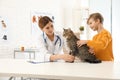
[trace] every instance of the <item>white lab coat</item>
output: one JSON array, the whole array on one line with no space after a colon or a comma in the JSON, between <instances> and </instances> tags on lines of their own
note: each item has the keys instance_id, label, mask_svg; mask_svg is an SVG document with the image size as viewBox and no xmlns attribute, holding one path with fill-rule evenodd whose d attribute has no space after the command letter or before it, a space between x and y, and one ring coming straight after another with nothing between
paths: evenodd
<instances>
[{"instance_id":1,"label":"white lab coat","mask_svg":"<svg viewBox=\"0 0 120 80\"><path fill-rule=\"evenodd\" d=\"M40 51L39 54L43 54L44 55L43 58L44 56L44 61L50 61L50 56L53 54L63 54L63 50L64 40L62 34L58 33L55 32L54 35L55 33L54 37L54 41L49 40L49 39L45 33L41 34L40 37L39 36L37 43L38 41L38 46L36 47L38 47Z\"/></svg>"}]
</instances>

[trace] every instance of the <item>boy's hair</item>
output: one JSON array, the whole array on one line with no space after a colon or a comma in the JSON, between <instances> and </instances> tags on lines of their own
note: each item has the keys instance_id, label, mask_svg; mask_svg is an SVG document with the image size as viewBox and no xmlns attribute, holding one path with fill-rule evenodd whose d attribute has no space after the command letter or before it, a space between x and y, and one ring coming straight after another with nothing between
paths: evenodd
<instances>
[{"instance_id":1,"label":"boy's hair","mask_svg":"<svg viewBox=\"0 0 120 80\"><path fill-rule=\"evenodd\" d=\"M42 29L50 22L53 22L52 19L51 19L47 16L43 16L42 18L41 16L38 22L39 27Z\"/></svg>"},{"instance_id":2,"label":"boy's hair","mask_svg":"<svg viewBox=\"0 0 120 80\"><path fill-rule=\"evenodd\" d=\"M101 21L99 22L103 24L104 19L102 15L99 13L94 13L90 15L87 21L87 24L89 24L89 21L91 18L95 20L96 21L98 19Z\"/></svg>"}]
</instances>

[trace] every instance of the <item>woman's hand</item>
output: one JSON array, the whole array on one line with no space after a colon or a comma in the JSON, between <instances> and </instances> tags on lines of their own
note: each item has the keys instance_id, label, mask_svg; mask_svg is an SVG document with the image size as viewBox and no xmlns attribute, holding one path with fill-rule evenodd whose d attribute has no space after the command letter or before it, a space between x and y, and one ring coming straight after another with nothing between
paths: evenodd
<instances>
[{"instance_id":1,"label":"woman's hand","mask_svg":"<svg viewBox=\"0 0 120 80\"><path fill-rule=\"evenodd\" d=\"M80 40L78 41L77 42L77 46L80 47L85 44L87 44L87 40Z\"/></svg>"},{"instance_id":2,"label":"woman's hand","mask_svg":"<svg viewBox=\"0 0 120 80\"><path fill-rule=\"evenodd\" d=\"M50 61L55 61L61 59L62 59L67 62L74 62L75 57L66 53L64 54L59 54L51 55L50 57Z\"/></svg>"},{"instance_id":3,"label":"woman's hand","mask_svg":"<svg viewBox=\"0 0 120 80\"><path fill-rule=\"evenodd\" d=\"M67 62L74 62L75 57L66 53L62 55L62 59L66 61Z\"/></svg>"}]
</instances>

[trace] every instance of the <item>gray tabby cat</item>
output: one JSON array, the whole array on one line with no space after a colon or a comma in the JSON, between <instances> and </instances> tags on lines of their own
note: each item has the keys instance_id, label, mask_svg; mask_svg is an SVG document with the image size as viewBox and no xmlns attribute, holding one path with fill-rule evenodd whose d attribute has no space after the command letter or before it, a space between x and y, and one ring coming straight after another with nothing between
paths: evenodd
<instances>
[{"instance_id":1,"label":"gray tabby cat","mask_svg":"<svg viewBox=\"0 0 120 80\"><path fill-rule=\"evenodd\" d=\"M69 47L70 51L69 55L70 54L77 57L82 61L84 62L95 63L101 63L101 60L100 60L95 57L96 56L92 54L87 50L89 50L89 46L88 48L87 44L85 44L80 47L76 46L78 45L76 44L79 39L77 38L71 29L64 29L63 34L63 35L66 39L67 45Z\"/></svg>"}]
</instances>

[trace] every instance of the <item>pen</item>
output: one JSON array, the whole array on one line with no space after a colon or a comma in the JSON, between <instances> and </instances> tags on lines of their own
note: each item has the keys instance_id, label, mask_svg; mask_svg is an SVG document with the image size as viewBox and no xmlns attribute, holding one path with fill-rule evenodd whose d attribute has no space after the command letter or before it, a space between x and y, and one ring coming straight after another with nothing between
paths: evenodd
<instances>
[{"instance_id":1,"label":"pen","mask_svg":"<svg viewBox=\"0 0 120 80\"><path fill-rule=\"evenodd\" d=\"M31 61L27 61L27 62L35 64L44 63L46 63L50 61L39 62Z\"/></svg>"}]
</instances>

